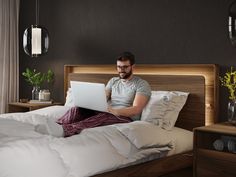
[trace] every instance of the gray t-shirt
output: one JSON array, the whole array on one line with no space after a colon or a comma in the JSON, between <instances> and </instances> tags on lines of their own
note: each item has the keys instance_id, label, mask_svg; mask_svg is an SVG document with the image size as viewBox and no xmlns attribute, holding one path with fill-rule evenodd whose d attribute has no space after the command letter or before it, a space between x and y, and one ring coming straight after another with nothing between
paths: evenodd
<instances>
[{"instance_id":1,"label":"gray t-shirt","mask_svg":"<svg viewBox=\"0 0 236 177\"><path fill-rule=\"evenodd\" d=\"M151 94L151 90L150 86L147 81L144 80L139 77L135 76L133 76L132 79L124 82L123 80L118 77L114 77L109 80L106 86L106 89L111 91L111 103L110 103L112 107L117 108L129 107L133 105L133 102L136 94L142 94L148 97L149 98ZM133 120L138 120L140 119L140 115L136 115L138 116L132 117Z\"/></svg>"}]
</instances>

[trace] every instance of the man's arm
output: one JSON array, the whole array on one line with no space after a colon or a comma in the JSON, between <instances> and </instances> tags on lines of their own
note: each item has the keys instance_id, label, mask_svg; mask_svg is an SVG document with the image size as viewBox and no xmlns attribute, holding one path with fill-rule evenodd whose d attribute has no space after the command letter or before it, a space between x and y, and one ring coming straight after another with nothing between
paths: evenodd
<instances>
[{"instance_id":1,"label":"man's arm","mask_svg":"<svg viewBox=\"0 0 236 177\"><path fill-rule=\"evenodd\" d=\"M104 91L106 92L106 96L107 100L110 100L111 96L111 91L107 89Z\"/></svg>"},{"instance_id":2,"label":"man's arm","mask_svg":"<svg viewBox=\"0 0 236 177\"><path fill-rule=\"evenodd\" d=\"M149 97L142 94L136 94L135 97L134 101L132 106L125 108L115 109L111 107L108 107L108 111L113 114L119 116L121 116L132 117L141 113L143 109L146 105L148 103Z\"/></svg>"}]
</instances>

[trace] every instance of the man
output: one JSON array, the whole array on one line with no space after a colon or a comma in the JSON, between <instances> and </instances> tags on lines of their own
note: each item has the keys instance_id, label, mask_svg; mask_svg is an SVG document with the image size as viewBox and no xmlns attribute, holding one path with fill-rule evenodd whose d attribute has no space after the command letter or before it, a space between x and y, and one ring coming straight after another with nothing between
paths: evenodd
<instances>
[{"instance_id":1,"label":"man","mask_svg":"<svg viewBox=\"0 0 236 177\"><path fill-rule=\"evenodd\" d=\"M138 77L133 75L133 71L135 66L135 57L132 53L128 52L123 52L117 59L117 70L120 77L114 77L110 79L106 86L106 92L107 98L110 102L107 113L88 110L74 107L70 109L66 114L57 121L60 124L62 124L64 131L66 137L69 136L80 133L83 129L88 128L99 126L108 125L116 123L125 123L130 122L134 120L139 120L143 109L146 105L149 99L151 94L151 90L149 84L144 80Z\"/></svg>"},{"instance_id":2,"label":"man","mask_svg":"<svg viewBox=\"0 0 236 177\"><path fill-rule=\"evenodd\" d=\"M144 80L138 77L133 75L133 71L135 66L135 58L133 54L129 52L123 52L117 59L117 69L119 76L119 77L112 78L108 83L106 87L107 97L111 99L111 106L109 106L108 110L113 114L119 116L124 116L133 118L133 120L138 120L140 119L140 115L143 109L147 103L151 94L151 90L149 84Z\"/></svg>"}]
</instances>

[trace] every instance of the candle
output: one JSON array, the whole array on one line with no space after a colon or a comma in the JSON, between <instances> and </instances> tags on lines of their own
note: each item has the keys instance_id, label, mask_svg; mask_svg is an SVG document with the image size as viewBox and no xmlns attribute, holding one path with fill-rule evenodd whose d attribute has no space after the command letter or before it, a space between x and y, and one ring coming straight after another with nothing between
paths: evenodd
<instances>
[{"instance_id":1,"label":"candle","mask_svg":"<svg viewBox=\"0 0 236 177\"><path fill-rule=\"evenodd\" d=\"M50 94L49 90L40 90L39 95L39 100L42 101L50 101Z\"/></svg>"},{"instance_id":2,"label":"candle","mask_svg":"<svg viewBox=\"0 0 236 177\"><path fill-rule=\"evenodd\" d=\"M43 95L45 101L49 101L50 99L50 94L49 90L44 90Z\"/></svg>"}]
</instances>

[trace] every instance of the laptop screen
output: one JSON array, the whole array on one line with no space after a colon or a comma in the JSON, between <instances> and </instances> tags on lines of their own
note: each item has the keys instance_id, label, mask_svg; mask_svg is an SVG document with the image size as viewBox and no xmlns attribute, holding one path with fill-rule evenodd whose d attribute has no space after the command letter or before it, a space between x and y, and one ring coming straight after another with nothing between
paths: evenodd
<instances>
[{"instance_id":1,"label":"laptop screen","mask_svg":"<svg viewBox=\"0 0 236 177\"><path fill-rule=\"evenodd\" d=\"M105 88L105 84L101 83L84 82L78 81L70 81L72 92L74 102L75 106L83 108L105 112L107 112L107 104Z\"/></svg>"}]
</instances>

